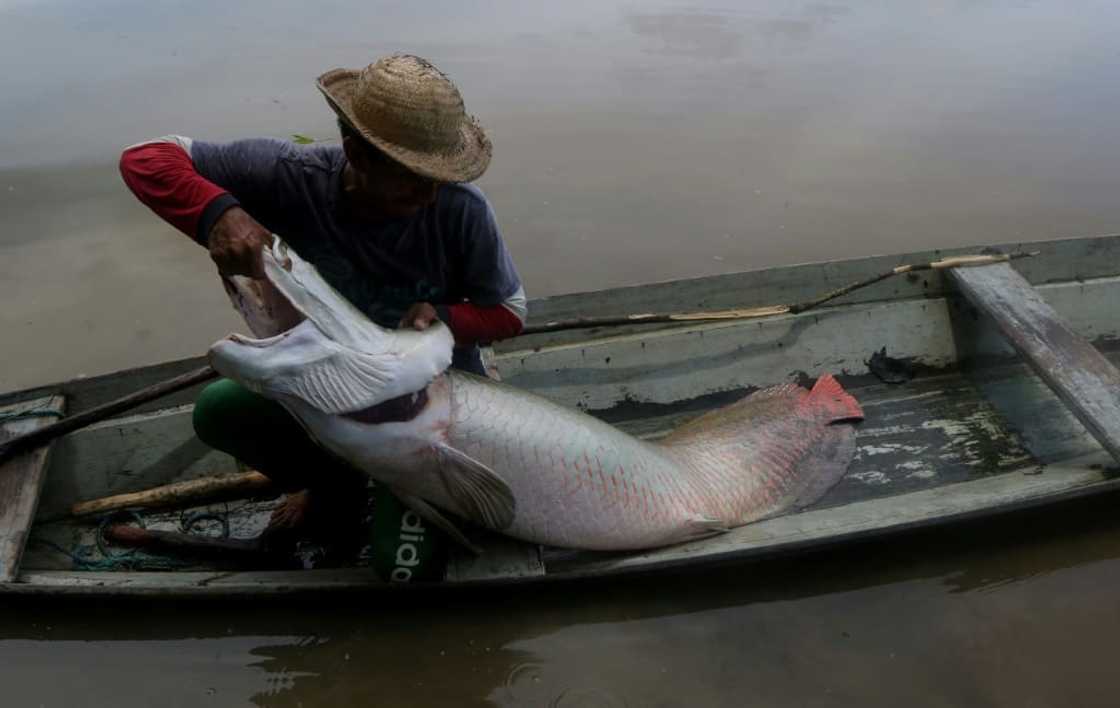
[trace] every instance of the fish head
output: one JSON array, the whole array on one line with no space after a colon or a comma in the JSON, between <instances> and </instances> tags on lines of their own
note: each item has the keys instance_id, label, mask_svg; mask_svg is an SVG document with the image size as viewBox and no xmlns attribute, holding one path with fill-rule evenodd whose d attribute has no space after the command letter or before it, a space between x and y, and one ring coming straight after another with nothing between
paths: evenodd
<instances>
[{"instance_id":1,"label":"fish head","mask_svg":"<svg viewBox=\"0 0 1120 708\"><path fill-rule=\"evenodd\" d=\"M226 286L232 300L258 339L234 333L211 346L207 357L215 371L266 397L290 406L297 401L325 414L336 415L363 410L397 397L420 391L451 364L453 337L446 325L437 322L422 332L410 329L392 330L380 327L331 287L311 264L301 258L278 237L262 253L266 281L253 286L241 280L227 279Z\"/></svg>"}]
</instances>

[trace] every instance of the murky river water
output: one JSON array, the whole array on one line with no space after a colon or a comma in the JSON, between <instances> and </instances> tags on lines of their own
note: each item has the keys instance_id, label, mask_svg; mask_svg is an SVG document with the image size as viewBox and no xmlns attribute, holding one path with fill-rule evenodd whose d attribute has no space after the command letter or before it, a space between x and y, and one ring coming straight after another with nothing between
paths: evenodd
<instances>
[{"instance_id":1,"label":"murky river water","mask_svg":"<svg viewBox=\"0 0 1120 708\"><path fill-rule=\"evenodd\" d=\"M204 253L154 219L122 186L114 165L122 145L170 132L213 139L252 135L333 137L333 119L311 82L318 73L400 49L428 56L453 76L496 142L494 165L483 180L531 295L908 249L1120 231L1119 6L1111 2L1005 1L811 3L743 2L388 3L259 1L0 0L0 352L0 390L200 353L236 323ZM16 605L0 611L0 705L454 705L481 702L533 705L1114 705L1111 650L1120 631L1120 529L1112 498L1056 512L793 561L662 579L483 595L431 595L406 603L388 594L345 606Z\"/></svg>"}]
</instances>

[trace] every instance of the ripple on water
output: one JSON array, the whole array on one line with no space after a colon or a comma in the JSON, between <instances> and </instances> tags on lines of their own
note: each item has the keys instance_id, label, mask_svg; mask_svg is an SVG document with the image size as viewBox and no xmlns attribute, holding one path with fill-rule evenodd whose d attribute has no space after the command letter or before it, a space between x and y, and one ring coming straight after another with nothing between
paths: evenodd
<instances>
[{"instance_id":1,"label":"ripple on water","mask_svg":"<svg viewBox=\"0 0 1120 708\"><path fill-rule=\"evenodd\" d=\"M504 683L506 704L525 705L546 705L552 708L627 708L628 702L622 697L596 687L575 686L557 687L544 680L544 665L534 662L524 662L516 665L511 669Z\"/></svg>"},{"instance_id":2,"label":"ripple on water","mask_svg":"<svg viewBox=\"0 0 1120 708\"><path fill-rule=\"evenodd\" d=\"M576 688L563 689L549 704L550 708L626 708L627 703L624 698L600 689L590 688Z\"/></svg>"}]
</instances>

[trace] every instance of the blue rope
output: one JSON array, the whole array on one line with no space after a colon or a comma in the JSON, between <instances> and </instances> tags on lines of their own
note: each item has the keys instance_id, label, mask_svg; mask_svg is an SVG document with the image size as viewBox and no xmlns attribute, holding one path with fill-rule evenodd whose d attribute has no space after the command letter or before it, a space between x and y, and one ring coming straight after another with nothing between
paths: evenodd
<instances>
[{"instance_id":1,"label":"blue rope","mask_svg":"<svg viewBox=\"0 0 1120 708\"><path fill-rule=\"evenodd\" d=\"M138 512L131 510L126 510L105 515L100 518L95 538L96 547L108 562L126 563L135 557L139 549L134 548L118 553L111 553L107 550L104 532L107 526L122 515L130 517L142 528L146 528L143 520Z\"/></svg>"},{"instance_id":2,"label":"blue rope","mask_svg":"<svg viewBox=\"0 0 1120 708\"><path fill-rule=\"evenodd\" d=\"M120 520L122 515L137 523L142 528L146 528L143 517L135 510L124 510L100 517L96 533L94 546L79 545L72 551L48 539L37 538L33 541L69 558L75 569L85 571L158 570L177 570L195 565L188 561L143 553L137 548L119 552L111 552L104 532L109 524ZM208 520L220 523L222 527L222 538L228 538L230 534L229 513L205 512L181 515L180 525L184 533L190 533L199 522ZM95 548L101 554L101 558L90 557Z\"/></svg>"}]
</instances>

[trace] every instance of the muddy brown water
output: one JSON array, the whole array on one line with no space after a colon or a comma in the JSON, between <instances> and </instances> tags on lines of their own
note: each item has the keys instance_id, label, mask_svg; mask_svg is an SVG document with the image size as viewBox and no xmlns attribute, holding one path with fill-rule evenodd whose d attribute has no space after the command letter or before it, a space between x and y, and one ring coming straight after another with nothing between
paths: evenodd
<instances>
[{"instance_id":1,"label":"muddy brown water","mask_svg":"<svg viewBox=\"0 0 1120 708\"><path fill-rule=\"evenodd\" d=\"M998 1L814 3L734 2L410 3L0 0L0 345L2 390L195 354L237 325L203 252L154 219L123 187L114 168L121 146L170 132L218 140L250 135L334 137L332 118L311 83L316 73L397 50L427 55L452 75L496 142L494 164L483 180L531 296L873 253L1120 231L1120 54L1115 41L1120 9L1114 2ZM605 706L750 705L1115 706L1112 650L1120 633L1120 526L1110 497L1045 512L785 561L632 581L461 595L396 596L289 604L7 603L0 611L0 706L598 705Z\"/></svg>"}]
</instances>

